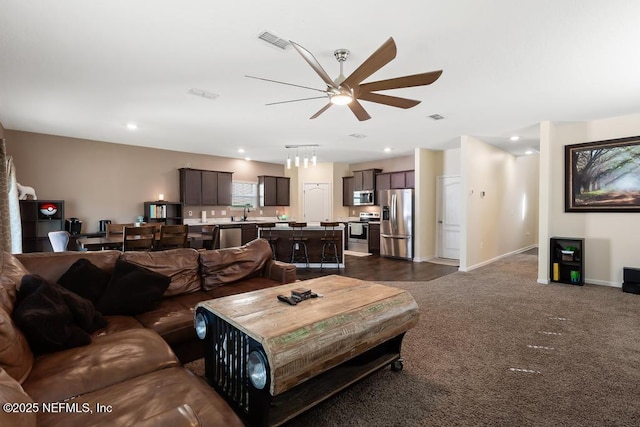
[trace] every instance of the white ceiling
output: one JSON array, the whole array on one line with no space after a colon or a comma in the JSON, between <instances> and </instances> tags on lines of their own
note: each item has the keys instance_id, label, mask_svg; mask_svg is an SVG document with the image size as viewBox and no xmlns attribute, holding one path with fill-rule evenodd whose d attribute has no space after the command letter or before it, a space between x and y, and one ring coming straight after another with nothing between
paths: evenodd
<instances>
[{"instance_id":1,"label":"white ceiling","mask_svg":"<svg viewBox=\"0 0 640 427\"><path fill-rule=\"evenodd\" d=\"M0 0L0 121L5 128L198 153L282 163L286 155L285 144L319 144L318 161L360 162L411 154L415 147L440 149L458 146L460 135L472 135L521 155L527 147L537 147L537 125L541 120L580 121L640 113L640 0L540 0L536 1L488 0L303 1L295 0L262 1L160 0L28 0ZM372 119L361 123L346 107L333 107L313 121L308 119L327 102L322 99L270 106L264 103L316 96L313 91L245 78L251 75L324 89L322 81L294 49L283 52L256 38L263 29L298 43L313 53L331 77L337 77L340 68L332 53L343 47L352 51L343 74L348 75L391 35L397 44L398 56L366 81L371 81L441 69L442 77L432 85L385 92L423 101L409 111L362 101ZM192 87L221 95L211 101L186 94ZM435 112L446 117L437 122L427 117ZM523 136L517 144L508 140L514 133ZM129 121L140 127L134 132L125 127ZM367 135L362 140L348 136L353 133ZM384 154L383 147L392 147L392 153Z\"/></svg>"}]
</instances>

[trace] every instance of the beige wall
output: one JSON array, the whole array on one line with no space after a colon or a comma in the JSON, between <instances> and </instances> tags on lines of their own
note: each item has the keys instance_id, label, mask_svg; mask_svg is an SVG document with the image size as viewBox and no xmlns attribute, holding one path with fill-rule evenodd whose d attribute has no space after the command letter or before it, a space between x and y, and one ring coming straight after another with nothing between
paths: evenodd
<instances>
[{"instance_id":1,"label":"beige wall","mask_svg":"<svg viewBox=\"0 0 640 427\"><path fill-rule=\"evenodd\" d=\"M538 177L539 171L538 156L516 157L491 145L469 136L463 136L461 142L461 156L462 210L464 216L461 235L461 249L460 270L466 271L486 264L506 255L535 246L537 241L538 205Z\"/></svg>"},{"instance_id":2,"label":"beige wall","mask_svg":"<svg viewBox=\"0 0 640 427\"><path fill-rule=\"evenodd\" d=\"M389 172L407 170L413 170L415 167L414 154L409 156L391 158L386 158L374 161L359 163L354 163L350 165L350 171L373 169L381 169L385 172Z\"/></svg>"},{"instance_id":3,"label":"beige wall","mask_svg":"<svg viewBox=\"0 0 640 427\"><path fill-rule=\"evenodd\" d=\"M1 122L0 123L0 139L3 138L4 138L5 132L5 130Z\"/></svg>"},{"instance_id":4,"label":"beige wall","mask_svg":"<svg viewBox=\"0 0 640 427\"><path fill-rule=\"evenodd\" d=\"M115 222L134 222L137 215L143 215L143 201L157 200L159 193L163 193L166 201L179 201L179 177L178 168L185 167L233 172L233 180L256 181L258 175L283 175L283 165L155 149L25 132L5 130L8 154L12 155L15 163L18 182L34 187L39 199L65 199L65 217L79 217L83 222L83 232L97 231L99 219L110 219ZM275 208L263 208L263 216L275 216ZM194 217L199 217L199 210L213 207L199 208L193 212ZM220 216L221 209L217 209L216 216ZM232 214L227 208L227 217Z\"/></svg>"},{"instance_id":5,"label":"beige wall","mask_svg":"<svg viewBox=\"0 0 640 427\"><path fill-rule=\"evenodd\" d=\"M436 251L436 209L437 177L443 174L443 151L433 151L419 148L415 150L415 160L414 164L415 176L414 211L415 211L414 224L414 262L426 261L435 257Z\"/></svg>"},{"instance_id":6,"label":"beige wall","mask_svg":"<svg viewBox=\"0 0 640 427\"><path fill-rule=\"evenodd\" d=\"M549 238L555 236L585 238L585 281L589 283L621 287L623 266L639 267L637 233L638 235L639 213L600 213L564 212L564 145L636 136L640 134L640 114L626 116L593 121L567 124L553 123L543 123L541 130L541 192L540 197L543 202L540 207L540 236L541 248L548 246ZM538 280L542 283L549 283L549 252L547 247L540 251L538 270Z\"/></svg>"}]
</instances>

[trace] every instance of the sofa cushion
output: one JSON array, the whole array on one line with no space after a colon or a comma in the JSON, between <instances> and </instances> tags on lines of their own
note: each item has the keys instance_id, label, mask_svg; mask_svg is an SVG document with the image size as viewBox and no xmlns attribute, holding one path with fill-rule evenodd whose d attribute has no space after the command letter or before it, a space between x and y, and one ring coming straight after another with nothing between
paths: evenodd
<instances>
[{"instance_id":1,"label":"sofa cushion","mask_svg":"<svg viewBox=\"0 0 640 427\"><path fill-rule=\"evenodd\" d=\"M256 239L240 247L206 251L200 253L201 272L203 279L203 290L210 290L255 275L260 274L265 264L272 256L271 248L268 242L264 239Z\"/></svg>"},{"instance_id":2,"label":"sofa cushion","mask_svg":"<svg viewBox=\"0 0 640 427\"><path fill-rule=\"evenodd\" d=\"M262 277L252 277L235 283L231 286L220 286L207 291L206 292L210 297L210 299L213 299L231 295L253 291L281 285L281 283Z\"/></svg>"},{"instance_id":3,"label":"sofa cushion","mask_svg":"<svg viewBox=\"0 0 640 427\"><path fill-rule=\"evenodd\" d=\"M127 261L120 259L117 262L106 290L95 307L104 315L133 315L147 311L156 307L170 283L171 278Z\"/></svg>"},{"instance_id":4,"label":"sofa cushion","mask_svg":"<svg viewBox=\"0 0 640 427\"><path fill-rule=\"evenodd\" d=\"M96 304L105 291L110 279L110 274L94 264L87 258L80 258L72 264L66 272L58 279L57 283L67 289L83 297Z\"/></svg>"},{"instance_id":5,"label":"sofa cushion","mask_svg":"<svg viewBox=\"0 0 640 427\"><path fill-rule=\"evenodd\" d=\"M183 342L197 339L193 325L195 307L198 302L211 298L205 293L199 290L198 292L166 298L161 301L157 308L134 316L142 325L155 331L162 336L164 340L172 346Z\"/></svg>"},{"instance_id":6,"label":"sofa cushion","mask_svg":"<svg viewBox=\"0 0 640 427\"><path fill-rule=\"evenodd\" d=\"M0 402L4 403L33 405L33 400L26 394L18 382L7 373L4 369L0 368ZM36 427L37 411L18 410L14 411L2 410L0 413L0 426L17 426L22 427L31 426Z\"/></svg>"},{"instance_id":7,"label":"sofa cushion","mask_svg":"<svg viewBox=\"0 0 640 427\"><path fill-rule=\"evenodd\" d=\"M114 409L110 412L76 413L72 414L73 424L79 426L93 425L110 426L136 426L156 417L155 422L147 425L162 426L176 426L175 421L170 419L164 423L160 415L170 409L186 404L194 411L202 426L244 427L243 423L221 396L201 379L182 367L173 367L144 375L74 398L70 403L76 402L81 406L86 403L91 408L95 408L97 404L109 404ZM49 427L69 427L70 418L51 413L40 413L38 418L39 424Z\"/></svg>"},{"instance_id":8,"label":"sofa cushion","mask_svg":"<svg viewBox=\"0 0 640 427\"><path fill-rule=\"evenodd\" d=\"M170 277L171 282L164 296L173 296L197 291L201 289L201 281L199 273L199 254L195 249L187 248L181 248L154 252L132 251L123 253L121 259L137 264L151 270Z\"/></svg>"},{"instance_id":9,"label":"sofa cushion","mask_svg":"<svg viewBox=\"0 0 640 427\"><path fill-rule=\"evenodd\" d=\"M0 368L4 369L7 373L17 381L21 383L25 380L31 371L34 360L33 354L25 337L12 320L10 315L4 308L0 308Z\"/></svg>"},{"instance_id":10,"label":"sofa cushion","mask_svg":"<svg viewBox=\"0 0 640 427\"><path fill-rule=\"evenodd\" d=\"M30 273L40 275L52 283L57 283L59 279L78 259L85 258L92 262L93 264L111 274L115 266L116 261L119 259L121 252L114 250L106 250L102 251L80 252L75 251L61 252L39 252L20 254L15 255L18 259L26 268Z\"/></svg>"},{"instance_id":11,"label":"sofa cushion","mask_svg":"<svg viewBox=\"0 0 640 427\"><path fill-rule=\"evenodd\" d=\"M95 338L90 345L37 356L31 373L23 384L23 388L35 401L46 402L59 401L107 387L147 373L178 365L177 359L165 341L153 331L146 329L134 329ZM135 393L142 393L150 400L154 400L156 393L150 398L151 389L138 389ZM133 389L121 391L125 399L134 394ZM100 403L112 404L109 400ZM70 419L66 418L67 426Z\"/></svg>"},{"instance_id":12,"label":"sofa cushion","mask_svg":"<svg viewBox=\"0 0 640 427\"><path fill-rule=\"evenodd\" d=\"M60 350L89 344L91 340L89 333L106 326L106 320L95 309L91 302L56 284L51 284L45 279L38 275L30 274L23 276L12 316L16 324L25 335L33 352L40 353Z\"/></svg>"},{"instance_id":13,"label":"sofa cushion","mask_svg":"<svg viewBox=\"0 0 640 427\"><path fill-rule=\"evenodd\" d=\"M28 269L21 263L17 257L9 253L3 252L2 251L0 261L0 306L4 307L10 314L12 312L15 301L17 289L23 276L29 273Z\"/></svg>"},{"instance_id":14,"label":"sofa cushion","mask_svg":"<svg viewBox=\"0 0 640 427\"><path fill-rule=\"evenodd\" d=\"M91 335L93 338L108 335L115 333L132 329L140 329L145 327L132 316L109 315L103 317L107 320L107 325L103 328L94 331Z\"/></svg>"}]
</instances>

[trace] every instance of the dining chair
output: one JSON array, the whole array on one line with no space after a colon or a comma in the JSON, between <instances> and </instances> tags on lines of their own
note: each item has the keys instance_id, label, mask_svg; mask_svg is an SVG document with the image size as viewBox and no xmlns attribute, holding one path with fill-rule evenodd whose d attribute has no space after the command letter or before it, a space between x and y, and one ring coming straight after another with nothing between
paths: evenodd
<instances>
[{"instance_id":1,"label":"dining chair","mask_svg":"<svg viewBox=\"0 0 640 427\"><path fill-rule=\"evenodd\" d=\"M203 248L209 250L217 249L219 245L219 232L220 230L219 225L206 225L202 226L201 233L204 236L211 236L210 239L203 240Z\"/></svg>"},{"instance_id":2,"label":"dining chair","mask_svg":"<svg viewBox=\"0 0 640 427\"><path fill-rule=\"evenodd\" d=\"M152 251L155 239L155 227L151 226L141 226L137 227L124 227L123 240L123 251Z\"/></svg>"},{"instance_id":3,"label":"dining chair","mask_svg":"<svg viewBox=\"0 0 640 427\"><path fill-rule=\"evenodd\" d=\"M62 252L66 251L69 242L70 236L67 231L52 231L48 233L49 239L54 252Z\"/></svg>"},{"instance_id":4,"label":"dining chair","mask_svg":"<svg viewBox=\"0 0 640 427\"><path fill-rule=\"evenodd\" d=\"M177 248L183 248L188 247L188 225L163 225L160 228L160 237L155 248L157 250L161 250Z\"/></svg>"},{"instance_id":5,"label":"dining chair","mask_svg":"<svg viewBox=\"0 0 640 427\"><path fill-rule=\"evenodd\" d=\"M106 237L115 237L123 235L125 226L126 227L132 227L135 225L132 223L122 223L118 224L106 224Z\"/></svg>"}]
</instances>

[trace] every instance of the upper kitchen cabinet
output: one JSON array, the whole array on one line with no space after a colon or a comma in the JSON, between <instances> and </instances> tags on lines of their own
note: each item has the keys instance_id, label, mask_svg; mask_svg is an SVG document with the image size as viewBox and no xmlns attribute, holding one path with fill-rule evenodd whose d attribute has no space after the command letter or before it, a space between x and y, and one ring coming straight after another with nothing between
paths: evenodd
<instances>
[{"instance_id":1,"label":"upper kitchen cabinet","mask_svg":"<svg viewBox=\"0 0 640 427\"><path fill-rule=\"evenodd\" d=\"M260 206L290 206L290 177L268 176L258 176L258 180L259 202Z\"/></svg>"},{"instance_id":2,"label":"upper kitchen cabinet","mask_svg":"<svg viewBox=\"0 0 640 427\"><path fill-rule=\"evenodd\" d=\"M376 190L375 186L376 182L376 175L382 171L381 169L367 169L369 170L354 171L354 191L372 190Z\"/></svg>"},{"instance_id":3,"label":"upper kitchen cabinet","mask_svg":"<svg viewBox=\"0 0 640 427\"><path fill-rule=\"evenodd\" d=\"M413 170L408 170L406 171L401 171L381 173L376 176L376 189L380 190L396 189L415 188L415 175Z\"/></svg>"},{"instance_id":4,"label":"upper kitchen cabinet","mask_svg":"<svg viewBox=\"0 0 640 427\"><path fill-rule=\"evenodd\" d=\"M343 201L342 206L352 206L353 204L354 179L352 175L351 177L343 177Z\"/></svg>"},{"instance_id":5,"label":"upper kitchen cabinet","mask_svg":"<svg viewBox=\"0 0 640 427\"><path fill-rule=\"evenodd\" d=\"M180 168L180 200L184 205L209 206L227 206L231 205L232 197L232 174L233 173L185 168Z\"/></svg>"}]
</instances>

